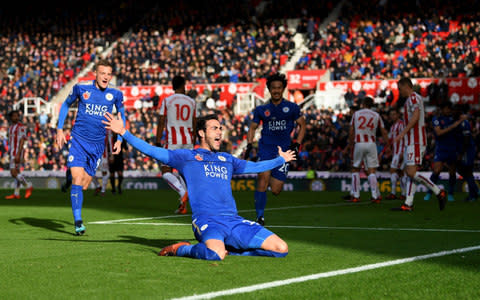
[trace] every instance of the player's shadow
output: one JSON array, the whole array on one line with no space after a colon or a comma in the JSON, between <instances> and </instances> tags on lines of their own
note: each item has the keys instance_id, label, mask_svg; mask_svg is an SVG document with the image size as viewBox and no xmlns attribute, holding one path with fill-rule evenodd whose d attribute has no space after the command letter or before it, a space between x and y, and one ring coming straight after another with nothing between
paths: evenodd
<instances>
[{"instance_id":1,"label":"player's shadow","mask_svg":"<svg viewBox=\"0 0 480 300\"><path fill-rule=\"evenodd\" d=\"M151 249L156 255L160 249L166 246L179 242L180 240L151 239L135 236L128 236L120 235L119 239L105 240L94 240L84 239L84 237L78 237L74 239L46 239L44 240L57 241L61 241L85 243L119 243L136 244L149 247L155 249ZM190 240L191 243L194 240Z\"/></svg>"},{"instance_id":2,"label":"player's shadow","mask_svg":"<svg viewBox=\"0 0 480 300\"><path fill-rule=\"evenodd\" d=\"M65 226L73 226L73 224L69 222L63 220L45 219L30 217L22 217L24 218L10 219L9 222L16 225L20 225L25 224L34 227L50 230L55 232L64 233L69 235L73 235L73 233L65 230Z\"/></svg>"}]
</instances>

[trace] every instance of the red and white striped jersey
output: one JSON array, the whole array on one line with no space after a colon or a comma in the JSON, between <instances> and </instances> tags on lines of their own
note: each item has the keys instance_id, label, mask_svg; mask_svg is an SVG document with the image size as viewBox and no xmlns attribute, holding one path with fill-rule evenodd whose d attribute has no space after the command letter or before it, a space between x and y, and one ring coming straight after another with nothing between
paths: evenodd
<instances>
[{"instance_id":1,"label":"red and white striped jersey","mask_svg":"<svg viewBox=\"0 0 480 300\"><path fill-rule=\"evenodd\" d=\"M166 140L167 138L167 145L187 144L193 144L193 118L195 115L195 100L183 94L174 94L163 100L161 105L159 114L165 116L166 120L165 126L167 133Z\"/></svg>"},{"instance_id":2,"label":"red and white striped jersey","mask_svg":"<svg viewBox=\"0 0 480 300\"><path fill-rule=\"evenodd\" d=\"M9 138L8 142L9 148L9 152L11 157L15 157L17 155L18 151L23 151L23 149L19 149L20 145L20 142L22 138L26 138L26 126L19 122L18 123L11 125L9 128L8 134Z\"/></svg>"},{"instance_id":3,"label":"red and white striped jersey","mask_svg":"<svg viewBox=\"0 0 480 300\"><path fill-rule=\"evenodd\" d=\"M403 130L405 127L403 120L399 119L391 126L389 133L389 138L392 145L393 155L399 154L403 154L404 142L405 141L401 140L395 144L394 140Z\"/></svg>"},{"instance_id":4,"label":"red and white striped jersey","mask_svg":"<svg viewBox=\"0 0 480 300\"><path fill-rule=\"evenodd\" d=\"M424 106L423 101L421 96L414 92L406 99L404 106L404 118L405 126L407 126L413 115L414 111L418 108L420 113L419 121L405 134L404 140L405 146L417 144L421 145L426 146L427 142L426 140L425 117Z\"/></svg>"},{"instance_id":5,"label":"red and white striped jersey","mask_svg":"<svg viewBox=\"0 0 480 300\"><path fill-rule=\"evenodd\" d=\"M379 114L369 109L362 109L355 112L352 118L351 122L351 126L354 126L355 137L354 138L356 143L362 142L365 143L376 143L376 134L378 128L384 128L384 124Z\"/></svg>"}]
</instances>

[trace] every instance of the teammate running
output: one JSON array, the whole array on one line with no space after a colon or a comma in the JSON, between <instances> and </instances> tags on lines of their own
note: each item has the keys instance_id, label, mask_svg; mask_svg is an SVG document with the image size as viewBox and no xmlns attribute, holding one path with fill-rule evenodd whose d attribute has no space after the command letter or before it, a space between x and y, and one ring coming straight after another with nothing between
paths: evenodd
<instances>
[{"instance_id":1,"label":"teammate running","mask_svg":"<svg viewBox=\"0 0 480 300\"><path fill-rule=\"evenodd\" d=\"M231 183L232 175L237 174L262 172L282 165L294 159L296 154L290 150L284 152L278 146L278 158L259 162L252 162L238 159L228 153L218 152L220 148L222 135L222 127L216 115L210 115L199 119L196 128L196 133L200 143L200 147L194 150L186 149L169 150L152 146L128 132L120 120L115 120L110 113L105 113L105 123L107 128L122 135L128 143L143 153L179 170L186 179L192 213L192 226L195 236L199 243L192 245L186 241L165 247L160 251L159 256L178 256L209 260L223 260L227 253L231 255L285 257L288 253L288 245L279 237L267 229L255 222L246 220L238 215L235 200L232 194Z\"/></svg>"},{"instance_id":2,"label":"teammate running","mask_svg":"<svg viewBox=\"0 0 480 300\"><path fill-rule=\"evenodd\" d=\"M173 95L163 100L160 109L156 139L156 145L160 147L164 128L167 133L166 139L167 141L164 148L172 150L177 149L193 149L194 141L193 133L195 129L194 127L195 121L195 100L186 95L185 80L182 76L175 76L172 80L172 87L175 92ZM173 189L179 194L179 207L175 212L179 214L187 214L188 195L186 186L183 177L177 172L172 172L172 168L166 164L161 166L162 177L169 185Z\"/></svg>"},{"instance_id":3,"label":"teammate running","mask_svg":"<svg viewBox=\"0 0 480 300\"><path fill-rule=\"evenodd\" d=\"M123 103L123 95L121 91L109 85L109 83L112 78L112 65L107 61L101 60L96 64L95 71L96 78L92 81L82 82L75 85L67 98L62 105L60 110L57 129L56 143L61 149L66 141L65 135L63 131L64 122L69 108L74 102L78 101L78 110L72 130L71 137L71 145L69 151L67 166L71 169L73 181L71 189L70 196L75 224L75 233L82 236L85 232L85 227L81 216L81 212L83 201L83 190L87 189L100 163L102 154L104 150L106 131L102 123L103 115L107 112L112 112L114 105L123 122L125 122L125 117ZM122 138L118 138L113 148L115 154L120 151Z\"/></svg>"},{"instance_id":4,"label":"teammate running","mask_svg":"<svg viewBox=\"0 0 480 300\"><path fill-rule=\"evenodd\" d=\"M406 126L399 135L395 138L394 143L399 143L403 138L405 147L404 150L405 165L406 163L405 171L409 179L407 183L407 195L405 203L400 207L391 209L397 211L413 211L413 203L416 190L416 183L421 183L433 191L437 197L439 202L439 209L443 210L446 203L446 192L441 189L427 178L421 175L417 172L422 162L426 146L427 140L425 128L424 111L424 107L422 97L413 91L413 84L409 78L403 78L398 81L398 87L400 96L407 98L404 107L404 119Z\"/></svg>"},{"instance_id":5,"label":"teammate running","mask_svg":"<svg viewBox=\"0 0 480 300\"><path fill-rule=\"evenodd\" d=\"M300 110L300 107L296 104L288 101L283 98L283 93L287 85L287 81L283 74L276 73L267 78L267 87L271 95L271 99L269 103L255 108L253 112L254 116L247 134L247 147L244 158L249 158L257 127L262 123L261 137L258 143L258 156L260 161L272 159L278 156L277 146L281 146L282 150L285 151L290 148L298 155L299 149L305 135L306 127L306 121ZM285 163L277 168L260 173L257 178L257 185L254 197L255 198L256 220L259 224L264 225L264 211L266 206L267 198L266 191L270 185L272 194L277 195L283 190L283 186L287 176L289 164ZM297 124L299 126L296 140L292 144L291 135Z\"/></svg>"}]
</instances>

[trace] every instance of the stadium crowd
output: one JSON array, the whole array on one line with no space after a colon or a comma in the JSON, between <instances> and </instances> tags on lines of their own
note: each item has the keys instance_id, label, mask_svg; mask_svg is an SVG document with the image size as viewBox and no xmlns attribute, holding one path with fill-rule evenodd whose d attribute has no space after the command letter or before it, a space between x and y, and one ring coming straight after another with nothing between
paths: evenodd
<instances>
[{"instance_id":1,"label":"stadium crowd","mask_svg":"<svg viewBox=\"0 0 480 300\"><path fill-rule=\"evenodd\" d=\"M329 1L317 1L313 4L308 1L281 1L277 6L272 2L260 13L246 3L235 4L209 0L194 4L180 1L160 7L154 3L140 7L129 1L123 2L112 14L109 2L89 7L89 12L80 8L74 13L61 7L49 12L40 5L23 10L23 19L0 12L0 137L0 168L8 169L6 135L8 124L6 115L13 102L27 96L37 96L49 100L68 81L89 63L94 61L102 50L117 42L109 57L114 63L117 85L167 84L174 75L184 75L191 83L234 82L251 82L277 71L292 53L294 43L285 19L294 16L301 18L297 31L307 34L310 51L298 60L297 69L329 68L334 80L347 79L396 78L406 73L413 77L480 76L480 52L478 48L478 38L480 30L480 16L477 10L468 10L471 1L459 2L437 2L434 7L404 8L389 0L386 5L377 5L378 1L347 2L337 21L331 22L323 33L317 30L333 4ZM298 161L292 165L292 170L322 170L343 171L349 169L351 159L342 153L346 143L351 113L335 113L331 110L308 108L305 113L307 121L307 135ZM66 149L56 149L54 143L55 131L48 124L51 117L44 114L23 119L29 133L25 158L25 170L54 170L65 167ZM221 121L226 129L222 149L230 152L238 149L245 138L252 115L238 116L228 109L220 111ZM155 109L127 110L128 127L134 132L153 144L156 131L157 117ZM127 170L158 170L158 163L129 148L125 157ZM471 119L476 141L480 142L480 115L473 111ZM389 127L387 106L381 103L377 108ZM41 10L44 16L35 24L23 21L36 15ZM352 107L362 95L352 95ZM431 162L431 145L425 164ZM214 13L209 9L213 5L219 8ZM388 169L384 160L380 169ZM252 150L252 160L257 155ZM421 10L422 15L412 14ZM105 13L107 6L111 12Z\"/></svg>"},{"instance_id":2,"label":"stadium crowd","mask_svg":"<svg viewBox=\"0 0 480 300\"><path fill-rule=\"evenodd\" d=\"M330 69L332 80L397 78L407 74L412 78L480 76L480 54L478 40L480 29L480 15L478 10L472 10L475 1L447 1L427 2L417 1L414 6L394 1L348 1L344 6L338 19L330 23L322 34L309 34L309 52L305 52L296 65L297 69Z\"/></svg>"}]
</instances>

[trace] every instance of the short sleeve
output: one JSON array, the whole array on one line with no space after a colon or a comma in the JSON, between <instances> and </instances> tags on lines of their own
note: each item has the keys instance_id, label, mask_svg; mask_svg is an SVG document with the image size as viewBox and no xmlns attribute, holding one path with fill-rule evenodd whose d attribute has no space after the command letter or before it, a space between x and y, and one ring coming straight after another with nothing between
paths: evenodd
<instances>
[{"instance_id":1,"label":"short sleeve","mask_svg":"<svg viewBox=\"0 0 480 300\"><path fill-rule=\"evenodd\" d=\"M78 85L76 83L74 86L67 97L65 101L66 102L70 105L78 99L80 95L80 89Z\"/></svg>"}]
</instances>

